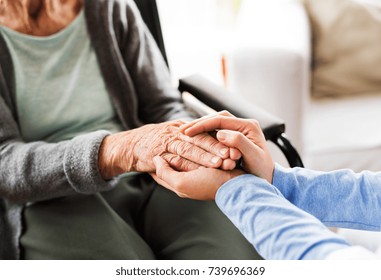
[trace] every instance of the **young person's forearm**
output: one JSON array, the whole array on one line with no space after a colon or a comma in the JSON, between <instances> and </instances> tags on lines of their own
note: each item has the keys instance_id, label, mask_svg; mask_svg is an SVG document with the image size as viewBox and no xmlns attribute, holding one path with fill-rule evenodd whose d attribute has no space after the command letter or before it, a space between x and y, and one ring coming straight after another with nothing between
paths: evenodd
<instances>
[{"instance_id":1,"label":"young person's forearm","mask_svg":"<svg viewBox=\"0 0 381 280\"><path fill-rule=\"evenodd\" d=\"M281 193L275 187L264 180L251 175L242 175L231 180L226 183L218 190L216 198L217 204L224 213L235 225L265 259L324 259L335 251L344 249L349 247L349 244L341 237L328 230L323 224L314 217L298 208L285 199Z\"/></svg>"},{"instance_id":2,"label":"young person's forearm","mask_svg":"<svg viewBox=\"0 0 381 280\"><path fill-rule=\"evenodd\" d=\"M292 203L316 217L328 226L378 231L381 230L381 173L367 172L363 172L357 174L349 170L340 170L329 172L321 172L298 168L284 168L277 164L275 168L273 180L273 185L278 188L282 195Z\"/></svg>"}]
</instances>

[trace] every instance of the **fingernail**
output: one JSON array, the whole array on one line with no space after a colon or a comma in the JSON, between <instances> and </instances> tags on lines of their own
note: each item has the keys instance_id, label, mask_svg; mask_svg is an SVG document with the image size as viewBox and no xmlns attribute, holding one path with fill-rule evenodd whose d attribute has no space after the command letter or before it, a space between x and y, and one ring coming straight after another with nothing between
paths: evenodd
<instances>
[{"instance_id":1,"label":"fingernail","mask_svg":"<svg viewBox=\"0 0 381 280\"><path fill-rule=\"evenodd\" d=\"M216 164L220 159L219 157L213 157L211 160L212 163Z\"/></svg>"},{"instance_id":2,"label":"fingernail","mask_svg":"<svg viewBox=\"0 0 381 280\"><path fill-rule=\"evenodd\" d=\"M223 131L218 131L217 136L218 139L224 141L222 140L226 140L227 134Z\"/></svg>"},{"instance_id":3,"label":"fingernail","mask_svg":"<svg viewBox=\"0 0 381 280\"><path fill-rule=\"evenodd\" d=\"M228 148L224 148L220 150L220 154L224 156L226 155L229 150Z\"/></svg>"}]
</instances>

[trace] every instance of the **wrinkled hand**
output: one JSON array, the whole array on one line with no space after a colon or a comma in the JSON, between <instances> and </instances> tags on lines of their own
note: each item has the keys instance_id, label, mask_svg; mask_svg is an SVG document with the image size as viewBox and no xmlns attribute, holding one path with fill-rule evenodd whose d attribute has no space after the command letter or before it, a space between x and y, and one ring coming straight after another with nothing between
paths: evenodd
<instances>
[{"instance_id":1,"label":"wrinkled hand","mask_svg":"<svg viewBox=\"0 0 381 280\"><path fill-rule=\"evenodd\" d=\"M217 139L222 143L229 147L237 148L242 154L243 163L242 166L247 172L267 180L270 183L272 183L274 167L274 163L266 143L265 138L258 121L254 120L237 118L226 112L196 120L188 124L183 125L181 128L187 136L194 136L201 133L218 130L217 135Z\"/></svg>"},{"instance_id":2,"label":"wrinkled hand","mask_svg":"<svg viewBox=\"0 0 381 280\"><path fill-rule=\"evenodd\" d=\"M158 124L150 124L133 130L122 132L107 136L103 141L100 150L98 163L103 178L108 179L125 172L135 171L142 172L154 172L156 168L153 162L154 157L160 155L173 167L177 170L182 170L187 171L196 169L201 166L213 168L223 168L229 170L235 168L235 161L239 158L229 159L230 153L227 147L206 133L202 133L192 137L188 137L181 133L179 127L185 123L177 120Z\"/></svg>"},{"instance_id":3,"label":"wrinkled hand","mask_svg":"<svg viewBox=\"0 0 381 280\"><path fill-rule=\"evenodd\" d=\"M156 174L152 173L151 174L155 181L161 185L174 192L179 196L183 198L189 198L199 200L214 200L218 189L222 185L226 182L235 177L245 173L241 170L224 171L219 169L200 167L198 169L186 172L179 172L170 167L170 166L162 157L155 157L154 162L156 166Z\"/></svg>"}]
</instances>

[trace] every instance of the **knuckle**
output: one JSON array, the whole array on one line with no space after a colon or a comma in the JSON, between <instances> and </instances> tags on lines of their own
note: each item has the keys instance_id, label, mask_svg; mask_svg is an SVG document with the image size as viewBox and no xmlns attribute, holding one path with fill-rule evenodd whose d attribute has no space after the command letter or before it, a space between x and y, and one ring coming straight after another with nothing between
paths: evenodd
<instances>
[{"instance_id":1,"label":"knuckle","mask_svg":"<svg viewBox=\"0 0 381 280\"><path fill-rule=\"evenodd\" d=\"M171 136L171 134L166 132L162 132L162 133L156 136L156 137L160 139L160 144L162 145L158 145L157 150L170 151L170 149L175 141L175 137Z\"/></svg>"},{"instance_id":2,"label":"knuckle","mask_svg":"<svg viewBox=\"0 0 381 280\"><path fill-rule=\"evenodd\" d=\"M186 123L185 121L181 120L176 120L175 123L176 127L179 126L180 126Z\"/></svg>"},{"instance_id":3,"label":"knuckle","mask_svg":"<svg viewBox=\"0 0 381 280\"><path fill-rule=\"evenodd\" d=\"M166 122L168 128L169 127L176 127L178 124L179 123L175 120L171 120L173 121Z\"/></svg>"},{"instance_id":4,"label":"knuckle","mask_svg":"<svg viewBox=\"0 0 381 280\"><path fill-rule=\"evenodd\" d=\"M205 141L208 147L210 148L214 148L218 146L219 144L219 142L211 136L207 134L205 136Z\"/></svg>"},{"instance_id":5,"label":"knuckle","mask_svg":"<svg viewBox=\"0 0 381 280\"><path fill-rule=\"evenodd\" d=\"M219 115L227 117L234 117L234 115L230 113L230 112L226 110L221 110L223 111L219 112Z\"/></svg>"},{"instance_id":6,"label":"knuckle","mask_svg":"<svg viewBox=\"0 0 381 280\"><path fill-rule=\"evenodd\" d=\"M185 124L185 122L181 120L173 120L175 121L170 121L165 123L167 128L170 130L177 130L181 125Z\"/></svg>"},{"instance_id":7,"label":"knuckle","mask_svg":"<svg viewBox=\"0 0 381 280\"><path fill-rule=\"evenodd\" d=\"M208 139L208 137L209 137L211 136L207 133L205 132L201 132L203 133L198 134L193 137L196 143L201 143L199 142L204 141Z\"/></svg>"},{"instance_id":8,"label":"knuckle","mask_svg":"<svg viewBox=\"0 0 381 280\"><path fill-rule=\"evenodd\" d=\"M206 149L210 151L217 149L220 144L219 142L210 135L206 133L199 135L198 136L196 145L197 144L202 145Z\"/></svg>"},{"instance_id":9,"label":"knuckle","mask_svg":"<svg viewBox=\"0 0 381 280\"><path fill-rule=\"evenodd\" d=\"M250 124L251 124L253 128L258 129L260 129L260 125L258 120L254 119L250 119Z\"/></svg>"},{"instance_id":10,"label":"knuckle","mask_svg":"<svg viewBox=\"0 0 381 280\"><path fill-rule=\"evenodd\" d=\"M177 140L172 139L167 142L167 151L169 152L178 154L177 152L179 148L178 145L179 147L179 141Z\"/></svg>"},{"instance_id":11,"label":"knuckle","mask_svg":"<svg viewBox=\"0 0 381 280\"><path fill-rule=\"evenodd\" d=\"M197 144L206 141L209 135L205 133L201 133L203 134L199 134L193 137Z\"/></svg>"},{"instance_id":12,"label":"knuckle","mask_svg":"<svg viewBox=\"0 0 381 280\"><path fill-rule=\"evenodd\" d=\"M194 163L190 161L185 159L178 155L168 154L167 154L162 157L168 162L168 163L171 167L178 171L190 171L195 169L196 168ZM159 173L161 171L160 169Z\"/></svg>"},{"instance_id":13,"label":"knuckle","mask_svg":"<svg viewBox=\"0 0 381 280\"><path fill-rule=\"evenodd\" d=\"M178 155L185 155L192 154L194 151L193 146L185 142L180 141L176 141L178 142L176 146L176 150L175 150Z\"/></svg>"},{"instance_id":14,"label":"knuckle","mask_svg":"<svg viewBox=\"0 0 381 280\"><path fill-rule=\"evenodd\" d=\"M165 158L170 166L176 169L178 169L181 165L181 157L177 155L167 155L163 158Z\"/></svg>"},{"instance_id":15,"label":"knuckle","mask_svg":"<svg viewBox=\"0 0 381 280\"><path fill-rule=\"evenodd\" d=\"M209 153L205 152L200 152L198 153L196 158L197 158L199 163L208 163L208 164L210 163L211 155Z\"/></svg>"},{"instance_id":16,"label":"knuckle","mask_svg":"<svg viewBox=\"0 0 381 280\"><path fill-rule=\"evenodd\" d=\"M187 160L183 159L180 164L181 164L181 170L185 171L189 171L192 170L192 162L191 162Z\"/></svg>"}]
</instances>

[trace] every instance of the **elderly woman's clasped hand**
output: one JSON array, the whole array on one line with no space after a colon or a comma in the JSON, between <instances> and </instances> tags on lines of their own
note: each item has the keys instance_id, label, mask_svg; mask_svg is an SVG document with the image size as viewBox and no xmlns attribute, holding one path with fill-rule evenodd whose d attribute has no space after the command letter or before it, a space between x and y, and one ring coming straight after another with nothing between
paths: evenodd
<instances>
[{"instance_id":1,"label":"elderly woman's clasped hand","mask_svg":"<svg viewBox=\"0 0 381 280\"><path fill-rule=\"evenodd\" d=\"M218 141L228 147L238 149L242 156L242 165L243 169L237 169L225 171L220 169L208 168L203 167L187 172L181 172L174 170L166 160L162 157L155 157L156 170L156 174L151 174L156 181L160 184L176 193L181 197L203 200L213 200L219 187L229 180L235 177L246 173L250 173L262 178L271 183L273 178L274 164L273 160L267 146L265 138L259 124L256 120L243 119L237 118L226 112L222 112L215 115L205 117L182 126L181 129L187 137L194 137L202 133L217 131L216 137Z\"/></svg>"},{"instance_id":2,"label":"elderly woman's clasped hand","mask_svg":"<svg viewBox=\"0 0 381 280\"><path fill-rule=\"evenodd\" d=\"M105 138L102 143L100 149L98 162L103 179L109 179L120 174L133 171L154 173L156 169L153 159L156 156L160 156L174 169L180 171L187 171L194 170L202 166L213 168L220 168L226 170L231 170L235 168L235 161L239 159L241 155L238 150L229 148L215 139L207 133L200 133L192 137L186 136L181 132L180 127L186 123L182 121L171 121L158 124L150 124L139 128L110 135Z\"/></svg>"}]
</instances>

